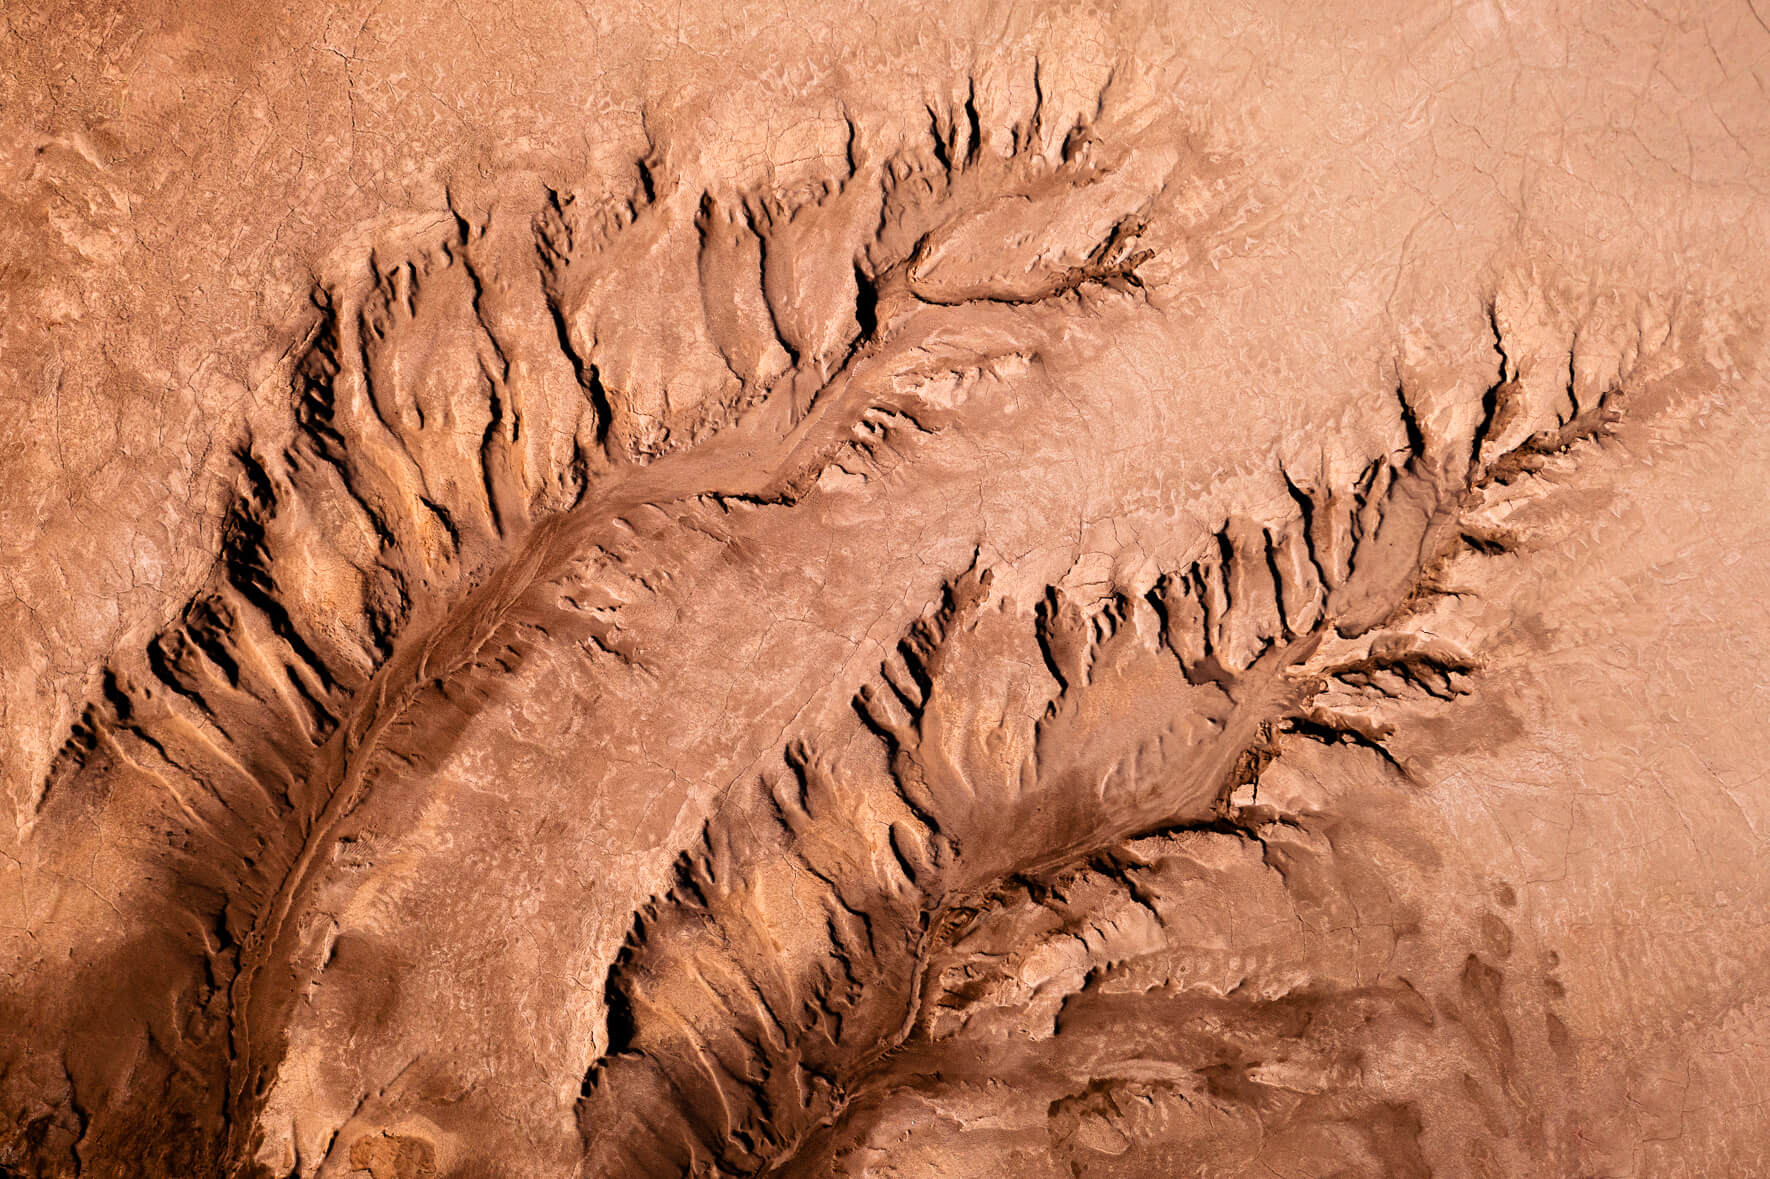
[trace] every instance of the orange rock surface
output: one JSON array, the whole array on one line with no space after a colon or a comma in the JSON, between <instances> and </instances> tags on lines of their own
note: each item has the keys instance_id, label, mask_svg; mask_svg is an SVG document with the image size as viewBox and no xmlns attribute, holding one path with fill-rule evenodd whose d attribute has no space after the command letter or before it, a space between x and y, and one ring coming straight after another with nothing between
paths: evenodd
<instances>
[{"instance_id":1,"label":"orange rock surface","mask_svg":"<svg viewBox=\"0 0 1770 1179\"><path fill-rule=\"evenodd\" d=\"M0 14L0 765L0 1177L595 1179L662 1176L1700 1177L1770 1175L1770 844L1770 399L1770 26L1749 1L1671 7L1565 4L636 4L46 4Z\"/></svg>"}]
</instances>

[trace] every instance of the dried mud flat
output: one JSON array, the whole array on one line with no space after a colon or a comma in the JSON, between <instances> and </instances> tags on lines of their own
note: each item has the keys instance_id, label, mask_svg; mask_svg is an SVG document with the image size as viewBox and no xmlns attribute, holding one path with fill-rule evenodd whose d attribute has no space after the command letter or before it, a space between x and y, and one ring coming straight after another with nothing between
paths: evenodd
<instances>
[{"instance_id":1,"label":"dried mud flat","mask_svg":"<svg viewBox=\"0 0 1770 1179\"><path fill-rule=\"evenodd\" d=\"M425 6L399 1L318 10L209 4L1 9L0 406L0 1176L622 1177L627 1176L1701 1176L1770 1174L1770 679L1770 415L1763 354L1770 303L1770 27L1753 5L1185 5Z\"/></svg>"}]
</instances>

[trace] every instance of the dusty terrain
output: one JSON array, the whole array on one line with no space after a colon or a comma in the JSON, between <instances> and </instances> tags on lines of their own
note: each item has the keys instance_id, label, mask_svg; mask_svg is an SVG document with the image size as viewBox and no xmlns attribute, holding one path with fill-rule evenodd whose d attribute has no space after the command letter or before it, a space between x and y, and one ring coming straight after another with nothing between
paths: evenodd
<instances>
[{"instance_id":1,"label":"dusty terrain","mask_svg":"<svg viewBox=\"0 0 1770 1179\"><path fill-rule=\"evenodd\" d=\"M423 5L45 4L0 8L0 1072L0 1176L363 1176L374 1179L676 1176L1746 1176L1770 1174L1770 640L1770 372L1770 26L1753 4L1183 4Z\"/></svg>"}]
</instances>

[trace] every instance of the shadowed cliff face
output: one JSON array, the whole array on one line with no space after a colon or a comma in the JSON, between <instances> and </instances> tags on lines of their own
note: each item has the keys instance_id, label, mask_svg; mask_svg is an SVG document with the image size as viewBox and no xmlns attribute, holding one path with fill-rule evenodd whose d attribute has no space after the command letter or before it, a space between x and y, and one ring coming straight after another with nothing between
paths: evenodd
<instances>
[{"instance_id":1,"label":"shadowed cliff face","mask_svg":"<svg viewBox=\"0 0 1770 1179\"><path fill-rule=\"evenodd\" d=\"M1691 676L1709 648L1653 646L1668 610L1736 597L1765 569L1747 502L1765 445L1730 398L1756 377L1763 314L1716 273L1675 286L1577 246L1531 253L1536 228L1497 230L1486 258L1382 296L1368 279L1310 296L1374 318L1341 340L1287 321L1270 281L1334 217L1330 169L1311 172L1153 66L1073 71L1028 61L1022 77L976 69L924 107L823 115L821 148L770 175L696 159L686 138L648 132L647 152L571 186L513 171L424 212L383 216L337 242L293 325L260 362L264 411L232 442L212 564L163 626L109 650L88 703L22 807L15 855L23 935L6 942L0 1032L0 1174L59 1175L1450 1175L1683 1174L1645 1146L1664 1127L1607 1113L1620 1088L1657 1107L1678 1035L1716 1035L1761 1060L1763 1010L1733 996L1756 941L1688 987L1662 962L1644 992L1622 966L1573 948L1611 886L1578 875L1575 799L1635 825L1592 840L1622 858L1694 822L1643 767L1669 731L1707 732ZM1733 791L1747 730L1689 746L1754 837L1759 804ZM1709 904L1750 902L1747 836L1716 857ZM1727 487L1694 579L1679 510ZM1708 1158L1761 1158L1763 1132L1705 1130ZM1647 926L1675 910L1650 895L1616 910ZM1665 728L1633 732L1632 691ZM1707 459L1717 435L1745 459Z\"/></svg>"}]
</instances>

